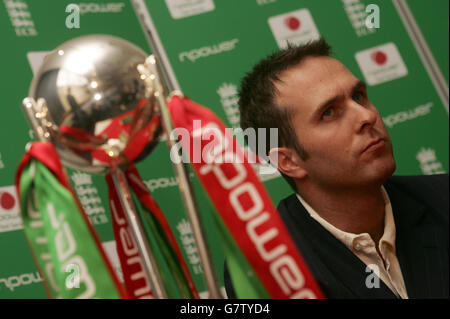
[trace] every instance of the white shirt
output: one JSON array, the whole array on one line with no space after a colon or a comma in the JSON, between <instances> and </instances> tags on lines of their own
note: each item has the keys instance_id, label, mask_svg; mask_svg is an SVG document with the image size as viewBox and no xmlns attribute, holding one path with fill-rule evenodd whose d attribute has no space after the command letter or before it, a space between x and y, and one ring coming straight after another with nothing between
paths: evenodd
<instances>
[{"instance_id":1,"label":"white shirt","mask_svg":"<svg viewBox=\"0 0 450 319\"><path fill-rule=\"evenodd\" d=\"M340 241L371 269L375 272L380 279L387 285L396 296L404 299L408 299L408 297L399 263L396 254L395 242L396 234L395 221L394 223L392 208L388 195L383 186L382 192L385 203L385 211L384 230L383 235L379 242L379 249L381 258L377 251L374 242L368 233L356 234L345 232L335 227L324 219L298 194L296 194L301 203L312 217Z\"/></svg>"}]
</instances>

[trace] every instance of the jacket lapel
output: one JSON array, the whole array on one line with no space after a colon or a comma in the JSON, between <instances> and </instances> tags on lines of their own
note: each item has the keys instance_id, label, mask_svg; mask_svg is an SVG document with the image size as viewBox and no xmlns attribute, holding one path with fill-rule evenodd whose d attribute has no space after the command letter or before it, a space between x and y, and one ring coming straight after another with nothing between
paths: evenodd
<instances>
[{"instance_id":1,"label":"jacket lapel","mask_svg":"<svg viewBox=\"0 0 450 319\"><path fill-rule=\"evenodd\" d=\"M336 238L311 217L294 194L285 200L286 209L279 209L281 215L293 238L311 270L327 296L328 289L328 297L339 298L395 298L395 296L379 277L380 287L371 289L366 286L366 280L370 273L366 272L366 265L357 257L340 241Z\"/></svg>"},{"instance_id":2,"label":"jacket lapel","mask_svg":"<svg viewBox=\"0 0 450 319\"><path fill-rule=\"evenodd\" d=\"M431 298L446 295L442 288L442 282L448 279L448 273L445 275L445 269L442 250L439 244L441 234L438 228L431 218L430 207L426 207L413 197L394 186L387 184L386 189L391 200L396 228L396 252L402 272L407 292L409 298Z\"/></svg>"}]
</instances>

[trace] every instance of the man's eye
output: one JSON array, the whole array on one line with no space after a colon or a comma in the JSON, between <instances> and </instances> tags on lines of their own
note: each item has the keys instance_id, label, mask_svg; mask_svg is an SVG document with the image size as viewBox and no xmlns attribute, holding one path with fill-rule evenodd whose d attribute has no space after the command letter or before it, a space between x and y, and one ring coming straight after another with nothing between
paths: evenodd
<instances>
[{"instance_id":1,"label":"man's eye","mask_svg":"<svg viewBox=\"0 0 450 319\"><path fill-rule=\"evenodd\" d=\"M363 92L357 92L353 94L352 99L357 102L359 102L363 100L365 96Z\"/></svg>"},{"instance_id":2,"label":"man's eye","mask_svg":"<svg viewBox=\"0 0 450 319\"><path fill-rule=\"evenodd\" d=\"M324 118L328 118L332 116L333 116L334 112L334 108L332 107L331 107L327 109L323 112L321 117Z\"/></svg>"}]
</instances>

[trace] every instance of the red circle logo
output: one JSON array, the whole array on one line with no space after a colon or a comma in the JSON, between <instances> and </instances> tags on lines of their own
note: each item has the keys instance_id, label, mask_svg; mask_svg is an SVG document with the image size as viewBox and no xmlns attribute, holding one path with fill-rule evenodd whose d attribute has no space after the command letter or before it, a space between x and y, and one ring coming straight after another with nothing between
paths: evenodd
<instances>
[{"instance_id":1,"label":"red circle logo","mask_svg":"<svg viewBox=\"0 0 450 319\"><path fill-rule=\"evenodd\" d=\"M372 53L371 56L372 59L376 64L381 65L385 64L387 60L387 56L384 52L380 51L376 51Z\"/></svg>"},{"instance_id":2,"label":"red circle logo","mask_svg":"<svg viewBox=\"0 0 450 319\"><path fill-rule=\"evenodd\" d=\"M301 24L299 19L295 17L292 16L285 19L285 23L288 28L293 31L297 30L299 29Z\"/></svg>"},{"instance_id":3,"label":"red circle logo","mask_svg":"<svg viewBox=\"0 0 450 319\"><path fill-rule=\"evenodd\" d=\"M12 209L15 205L15 200L14 196L7 192L2 192L4 193L0 193L0 207L6 210L8 210Z\"/></svg>"}]
</instances>

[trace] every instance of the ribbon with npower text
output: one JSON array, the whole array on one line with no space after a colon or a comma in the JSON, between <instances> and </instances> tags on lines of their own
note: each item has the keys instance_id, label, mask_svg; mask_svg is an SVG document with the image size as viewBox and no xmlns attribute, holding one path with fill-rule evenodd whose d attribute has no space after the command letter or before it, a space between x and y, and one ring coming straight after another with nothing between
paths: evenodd
<instances>
[{"instance_id":1,"label":"ribbon with npower text","mask_svg":"<svg viewBox=\"0 0 450 319\"><path fill-rule=\"evenodd\" d=\"M55 149L51 143L43 142L34 142L28 149L19 165L16 175L16 185L19 196L22 217L24 225L24 231L34 259L39 270L44 279L44 285L49 298L128 298L119 281L102 247L101 242L77 198L73 192Z\"/></svg>"},{"instance_id":2,"label":"ribbon with npower text","mask_svg":"<svg viewBox=\"0 0 450 319\"><path fill-rule=\"evenodd\" d=\"M230 131L223 124L215 114L208 109L193 102L186 97L173 95L168 104L175 128L183 128L189 132L189 138L182 136L181 143L189 158L198 177L220 216L219 224L223 223L232 238L231 245L236 245L271 298L325 298L322 293L281 219L263 185L259 180L252 167L248 162L242 149L236 142ZM200 145L201 155L193 153L199 150L194 145Z\"/></svg>"},{"instance_id":3,"label":"ribbon with npower text","mask_svg":"<svg viewBox=\"0 0 450 319\"><path fill-rule=\"evenodd\" d=\"M146 237L153 253L164 287L169 298L194 298L199 299L199 295L181 251L165 216L146 188L135 165L129 165L123 174L119 175L119 178L124 178L129 186L131 196L144 229ZM116 240L116 246L123 274L126 289L131 298L154 298L150 283L144 272L142 259L138 252L138 248L129 227L124 209L121 204L111 173L107 173L106 179L111 210L113 228Z\"/></svg>"}]
</instances>

